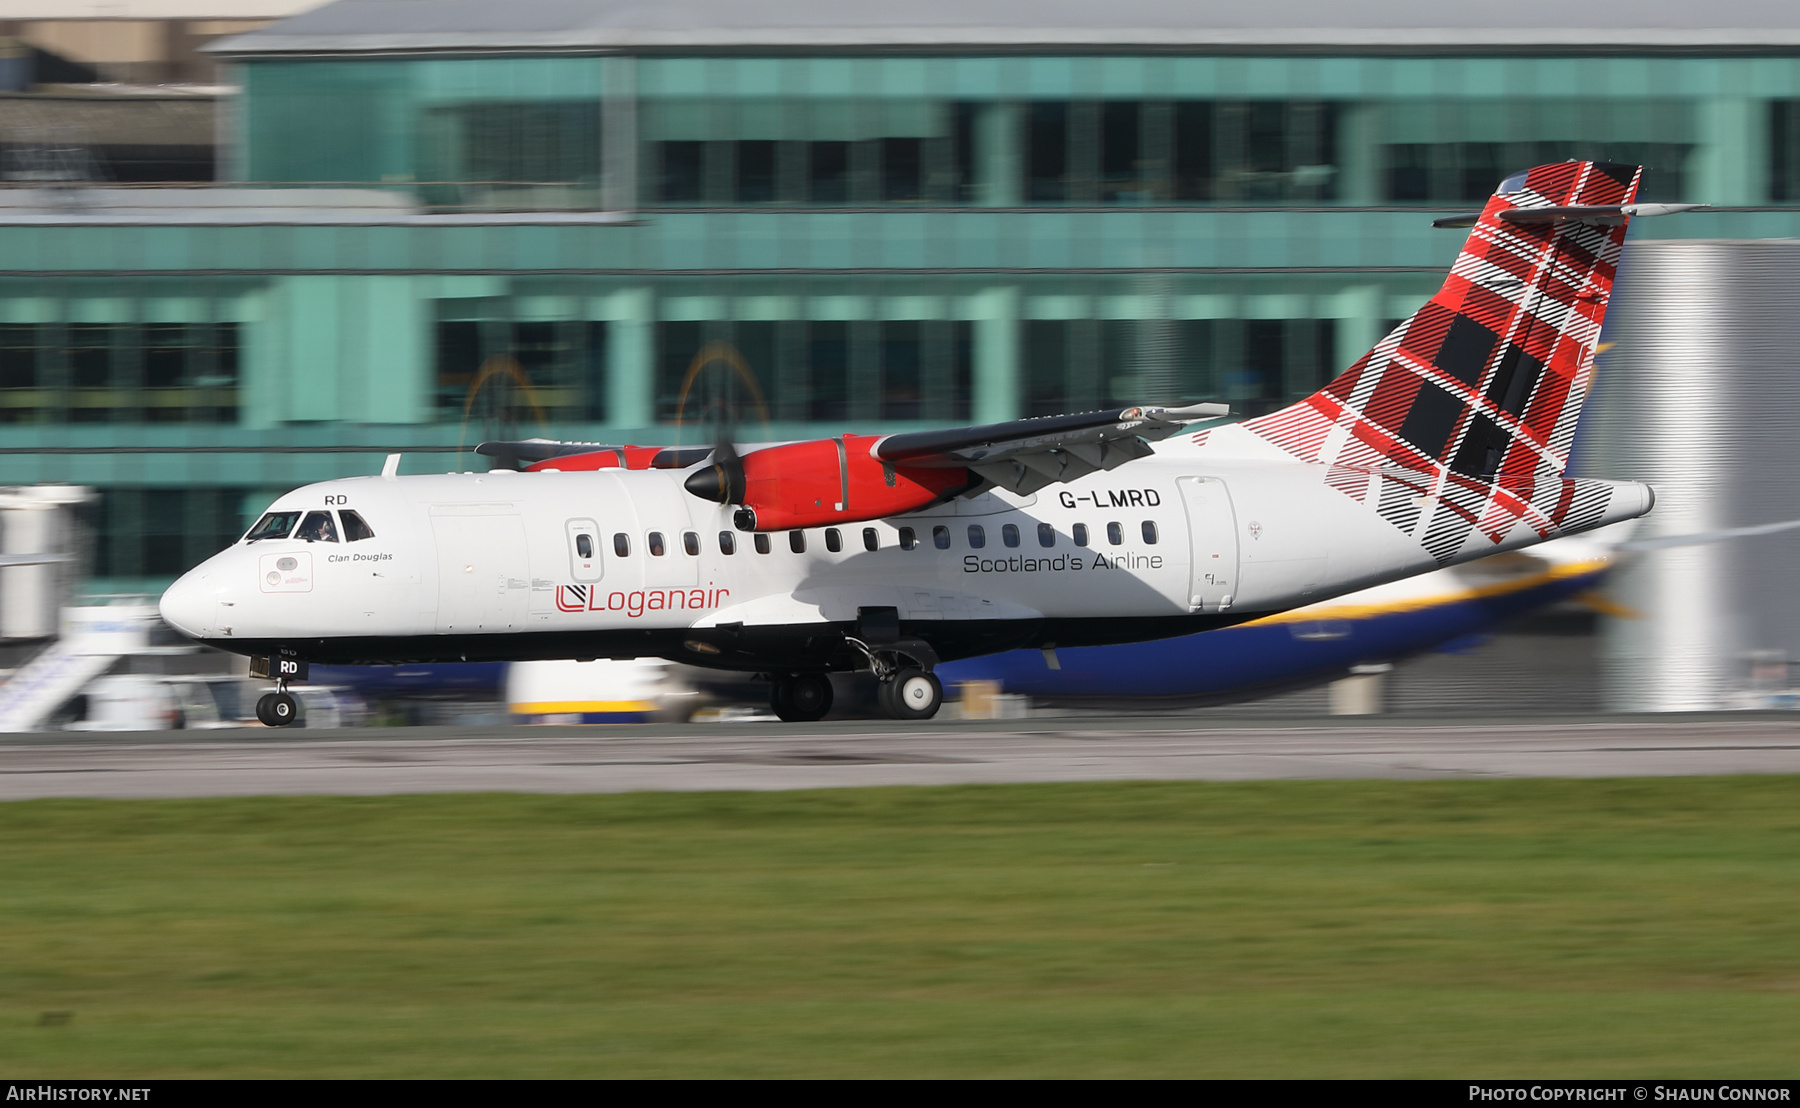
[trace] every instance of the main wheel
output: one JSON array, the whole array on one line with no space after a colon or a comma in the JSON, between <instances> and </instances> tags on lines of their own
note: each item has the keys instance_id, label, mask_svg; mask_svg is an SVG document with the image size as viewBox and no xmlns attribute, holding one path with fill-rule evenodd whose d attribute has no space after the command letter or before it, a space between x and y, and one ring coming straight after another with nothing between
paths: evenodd
<instances>
[{"instance_id":1,"label":"main wheel","mask_svg":"<svg viewBox=\"0 0 1800 1108\"><path fill-rule=\"evenodd\" d=\"M935 716L942 704L942 684L935 675L916 668L907 668L901 670L884 691L884 706L892 718L904 720L925 720Z\"/></svg>"},{"instance_id":2,"label":"main wheel","mask_svg":"<svg viewBox=\"0 0 1800 1108\"><path fill-rule=\"evenodd\" d=\"M291 695L284 692L272 692L259 699L256 708L257 718L266 725L272 727L281 727L291 724L297 716L297 703Z\"/></svg>"},{"instance_id":3,"label":"main wheel","mask_svg":"<svg viewBox=\"0 0 1800 1108\"><path fill-rule=\"evenodd\" d=\"M831 708L833 701L833 689L827 674L807 673L776 678L771 698L771 708L780 719L787 722L811 722L822 718Z\"/></svg>"}]
</instances>

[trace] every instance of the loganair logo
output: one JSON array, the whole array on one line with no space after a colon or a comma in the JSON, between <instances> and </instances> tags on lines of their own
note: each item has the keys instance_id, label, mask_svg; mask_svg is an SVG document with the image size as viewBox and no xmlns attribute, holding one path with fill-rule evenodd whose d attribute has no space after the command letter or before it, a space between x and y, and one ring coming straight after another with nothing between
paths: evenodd
<instances>
[{"instance_id":1,"label":"loganair logo","mask_svg":"<svg viewBox=\"0 0 1800 1108\"><path fill-rule=\"evenodd\" d=\"M696 610L717 608L729 593L729 589L715 588L710 585L704 588L684 589L654 589L626 591L606 591L599 586L581 585L558 585L556 591L556 603L559 610L566 613L589 612L623 612L630 618L639 618L647 612L670 610Z\"/></svg>"}]
</instances>

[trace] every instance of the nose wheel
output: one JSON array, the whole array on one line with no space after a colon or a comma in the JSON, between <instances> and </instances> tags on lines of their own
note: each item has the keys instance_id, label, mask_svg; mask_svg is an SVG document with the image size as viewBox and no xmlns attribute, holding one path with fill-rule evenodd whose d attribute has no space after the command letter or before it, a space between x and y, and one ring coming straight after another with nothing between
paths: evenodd
<instances>
[{"instance_id":1,"label":"nose wheel","mask_svg":"<svg viewBox=\"0 0 1800 1108\"><path fill-rule=\"evenodd\" d=\"M270 728L290 725L297 717L297 702L293 696L283 690L266 694L259 699L256 708L257 719Z\"/></svg>"},{"instance_id":2,"label":"nose wheel","mask_svg":"<svg viewBox=\"0 0 1800 1108\"><path fill-rule=\"evenodd\" d=\"M771 709L778 718L786 722L809 722L821 719L830 709L834 700L833 688L827 675L820 673L803 673L791 675L776 675L772 680Z\"/></svg>"},{"instance_id":3,"label":"nose wheel","mask_svg":"<svg viewBox=\"0 0 1800 1108\"><path fill-rule=\"evenodd\" d=\"M878 702L885 715L898 720L926 720L935 716L942 704L943 695L941 681L936 675L915 667L906 667L895 672L890 678L882 680L878 687Z\"/></svg>"}]
</instances>

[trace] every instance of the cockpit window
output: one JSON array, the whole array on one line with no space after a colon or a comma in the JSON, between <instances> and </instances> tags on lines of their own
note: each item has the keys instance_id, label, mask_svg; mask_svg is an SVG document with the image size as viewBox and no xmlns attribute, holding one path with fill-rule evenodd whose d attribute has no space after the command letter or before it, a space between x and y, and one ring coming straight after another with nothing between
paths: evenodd
<instances>
[{"instance_id":1,"label":"cockpit window","mask_svg":"<svg viewBox=\"0 0 1800 1108\"><path fill-rule=\"evenodd\" d=\"M1497 191L1503 194L1515 193L1522 190L1526 187L1528 172L1520 172L1505 179L1500 185Z\"/></svg>"},{"instance_id":2,"label":"cockpit window","mask_svg":"<svg viewBox=\"0 0 1800 1108\"><path fill-rule=\"evenodd\" d=\"M298 510L288 512L267 512L246 535L244 540L252 542L264 539L285 538L293 529L301 514Z\"/></svg>"},{"instance_id":3,"label":"cockpit window","mask_svg":"<svg viewBox=\"0 0 1800 1108\"><path fill-rule=\"evenodd\" d=\"M325 511L315 511L307 514L293 537L310 542L319 541L335 543L339 541L335 524L332 521L330 513Z\"/></svg>"},{"instance_id":4,"label":"cockpit window","mask_svg":"<svg viewBox=\"0 0 1800 1108\"><path fill-rule=\"evenodd\" d=\"M375 534L372 529L357 512L349 510L340 510L339 514L342 522L345 542L353 542L374 538Z\"/></svg>"}]
</instances>

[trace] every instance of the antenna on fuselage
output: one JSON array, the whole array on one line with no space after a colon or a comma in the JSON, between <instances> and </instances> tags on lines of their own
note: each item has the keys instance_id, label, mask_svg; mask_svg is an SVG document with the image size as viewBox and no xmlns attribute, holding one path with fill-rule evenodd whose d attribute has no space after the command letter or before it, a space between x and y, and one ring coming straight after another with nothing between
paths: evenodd
<instances>
[{"instance_id":1,"label":"antenna on fuselage","mask_svg":"<svg viewBox=\"0 0 1800 1108\"><path fill-rule=\"evenodd\" d=\"M385 478L397 477L400 462L402 455L398 453L387 454L380 475Z\"/></svg>"}]
</instances>

